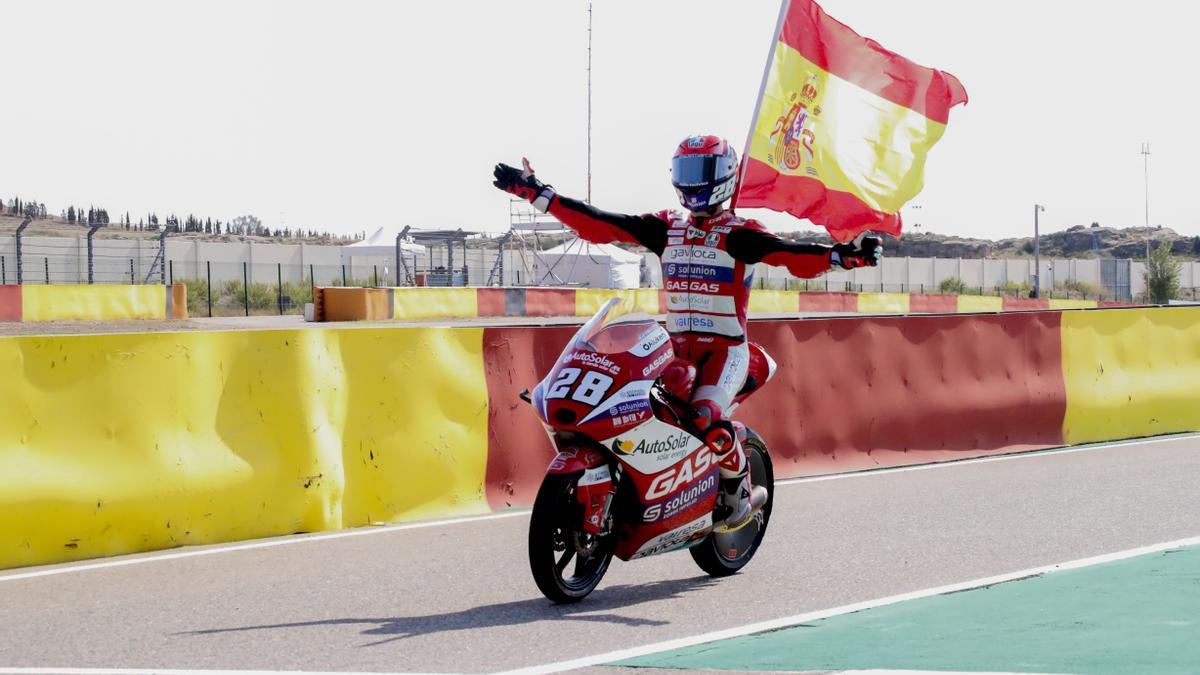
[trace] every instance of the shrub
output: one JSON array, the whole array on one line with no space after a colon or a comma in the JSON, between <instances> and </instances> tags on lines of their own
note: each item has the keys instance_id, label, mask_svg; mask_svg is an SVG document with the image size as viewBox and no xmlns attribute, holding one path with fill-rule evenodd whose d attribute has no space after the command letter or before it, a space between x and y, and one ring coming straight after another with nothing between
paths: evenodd
<instances>
[{"instance_id":1,"label":"shrub","mask_svg":"<svg viewBox=\"0 0 1200 675\"><path fill-rule=\"evenodd\" d=\"M307 303L312 302L312 287L308 281L302 281L298 282L284 282L282 293L285 298L285 302L289 299L292 304L302 306Z\"/></svg>"},{"instance_id":2,"label":"shrub","mask_svg":"<svg viewBox=\"0 0 1200 675\"><path fill-rule=\"evenodd\" d=\"M226 307L244 307L248 303L250 310L272 308L277 305L277 292L274 285L260 282L251 282L248 289L248 293L244 293L244 286L242 280L227 280L221 283L219 303Z\"/></svg>"},{"instance_id":3,"label":"shrub","mask_svg":"<svg viewBox=\"0 0 1200 675\"><path fill-rule=\"evenodd\" d=\"M1078 298L1082 299L1094 297L1097 297L1098 293L1097 289L1091 284L1078 280L1058 281L1054 287L1055 294L1064 295L1069 298Z\"/></svg>"},{"instance_id":4,"label":"shrub","mask_svg":"<svg viewBox=\"0 0 1200 675\"><path fill-rule=\"evenodd\" d=\"M1144 276L1148 294L1152 303L1157 304L1168 304L1169 300L1179 297L1181 265L1171 254L1171 246L1169 242L1162 242L1155 248L1151 252Z\"/></svg>"},{"instance_id":5,"label":"shrub","mask_svg":"<svg viewBox=\"0 0 1200 675\"><path fill-rule=\"evenodd\" d=\"M955 277L950 277L941 281L939 285L939 292L943 294L950 294L954 295L963 294L966 289L965 285L962 280Z\"/></svg>"},{"instance_id":6,"label":"shrub","mask_svg":"<svg viewBox=\"0 0 1200 675\"><path fill-rule=\"evenodd\" d=\"M996 288L998 294L1007 296L1024 297L1028 297L1032 290L1032 284L1028 282L1015 282L1010 280L1003 285Z\"/></svg>"},{"instance_id":7,"label":"shrub","mask_svg":"<svg viewBox=\"0 0 1200 675\"><path fill-rule=\"evenodd\" d=\"M187 278L183 279L178 279L175 283L183 283L186 287L187 301L189 316L200 316L202 313L207 314L208 297L208 286L206 280L201 278Z\"/></svg>"}]
</instances>

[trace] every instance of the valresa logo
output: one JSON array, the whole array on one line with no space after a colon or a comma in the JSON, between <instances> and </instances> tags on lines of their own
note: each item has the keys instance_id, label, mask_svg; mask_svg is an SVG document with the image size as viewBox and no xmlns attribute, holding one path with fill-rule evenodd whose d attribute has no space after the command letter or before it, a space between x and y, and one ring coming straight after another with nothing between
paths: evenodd
<instances>
[{"instance_id":1,"label":"valresa logo","mask_svg":"<svg viewBox=\"0 0 1200 675\"><path fill-rule=\"evenodd\" d=\"M706 328L710 329L715 327L715 323L713 320L703 317L692 316L681 320L677 321L677 325L686 326L694 328Z\"/></svg>"},{"instance_id":2,"label":"valresa logo","mask_svg":"<svg viewBox=\"0 0 1200 675\"><path fill-rule=\"evenodd\" d=\"M646 500L656 500L670 494L692 480L698 475L703 475L706 471L717 463L716 457L703 445L699 450L686 458L676 466L666 470L654 478L645 495Z\"/></svg>"},{"instance_id":3,"label":"valresa logo","mask_svg":"<svg viewBox=\"0 0 1200 675\"><path fill-rule=\"evenodd\" d=\"M651 372L652 372L674 355L670 350L662 354L653 361L653 362L643 369L642 373L644 377L649 376Z\"/></svg>"},{"instance_id":4,"label":"valresa logo","mask_svg":"<svg viewBox=\"0 0 1200 675\"><path fill-rule=\"evenodd\" d=\"M685 448L692 436L684 431L678 434L664 439L658 439L648 442L644 439L640 442L632 452L632 454L655 454L677 450Z\"/></svg>"},{"instance_id":5,"label":"valresa logo","mask_svg":"<svg viewBox=\"0 0 1200 675\"><path fill-rule=\"evenodd\" d=\"M571 360L575 361L604 370L612 374L618 374L620 371L620 366L604 355L584 352L576 352L571 356Z\"/></svg>"}]
</instances>

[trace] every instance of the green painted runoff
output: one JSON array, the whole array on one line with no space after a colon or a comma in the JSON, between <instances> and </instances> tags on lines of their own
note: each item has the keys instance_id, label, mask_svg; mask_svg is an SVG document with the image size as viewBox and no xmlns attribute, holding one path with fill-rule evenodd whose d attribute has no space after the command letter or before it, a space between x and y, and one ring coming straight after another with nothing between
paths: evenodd
<instances>
[{"instance_id":1,"label":"green painted runoff","mask_svg":"<svg viewBox=\"0 0 1200 675\"><path fill-rule=\"evenodd\" d=\"M905 602L792 627L608 664L618 666L775 671L894 669L903 670L1069 673L1200 673L1200 547L1191 547L966 591Z\"/></svg>"}]
</instances>

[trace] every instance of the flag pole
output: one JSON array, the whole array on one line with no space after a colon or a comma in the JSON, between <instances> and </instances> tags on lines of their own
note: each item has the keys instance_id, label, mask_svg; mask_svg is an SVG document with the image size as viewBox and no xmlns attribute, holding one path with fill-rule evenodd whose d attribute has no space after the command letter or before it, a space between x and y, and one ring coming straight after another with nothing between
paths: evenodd
<instances>
[{"instance_id":1,"label":"flag pole","mask_svg":"<svg viewBox=\"0 0 1200 675\"><path fill-rule=\"evenodd\" d=\"M776 25L764 67L760 85L741 161L741 167L738 178L738 183L732 196L731 207L735 207L745 175L750 153L751 144L756 126L770 72L770 67L773 62L782 28L792 0L781 0L781 3Z\"/></svg>"}]
</instances>

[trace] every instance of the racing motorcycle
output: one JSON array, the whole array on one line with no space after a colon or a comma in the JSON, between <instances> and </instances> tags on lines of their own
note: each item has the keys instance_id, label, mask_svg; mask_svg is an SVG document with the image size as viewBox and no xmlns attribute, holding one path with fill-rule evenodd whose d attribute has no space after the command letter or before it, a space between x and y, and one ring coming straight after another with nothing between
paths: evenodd
<instances>
[{"instance_id":1,"label":"racing motorcycle","mask_svg":"<svg viewBox=\"0 0 1200 675\"><path fill-rule=\"evenodd\" d=\"M557 451L536 496L530 523L528 549L531 572L542 594L556 603L578 602L591 593L602 579L614 556L626 561L687 548L697 565L712 577L736 573L752 559L764 537L773 505L773 469L766 444L754 431L737 422L712 425L706 432L697 427L689 396L696 366L675 357L668 331L646 314L621 314L622 299L613 298L576 332L544 380L520 396L535 409ZM716 509L719 477L717 457L723 441L730 442L735 433L748 459L753 484L766 487L770 495L750 523L734 531L723 531ZM774 373L774 362L758 345L751 343L748 381L734 401L735 406L764 384Z\"/></svg>"}]
</instances>

